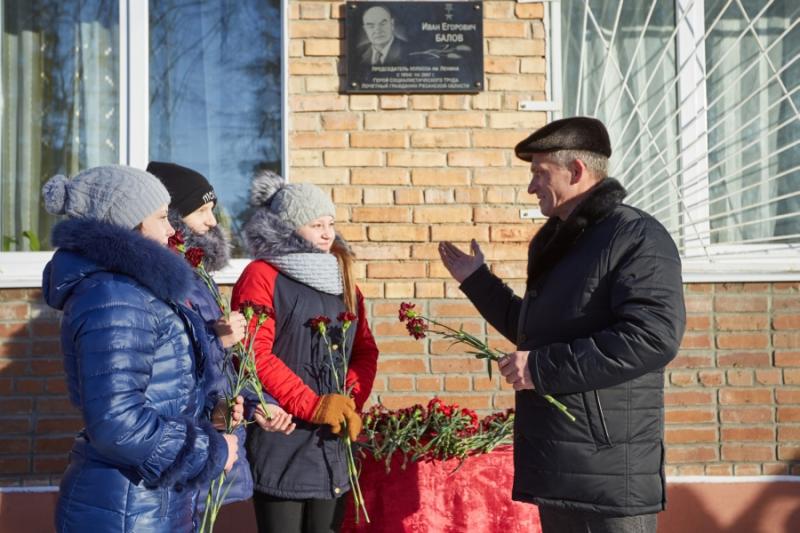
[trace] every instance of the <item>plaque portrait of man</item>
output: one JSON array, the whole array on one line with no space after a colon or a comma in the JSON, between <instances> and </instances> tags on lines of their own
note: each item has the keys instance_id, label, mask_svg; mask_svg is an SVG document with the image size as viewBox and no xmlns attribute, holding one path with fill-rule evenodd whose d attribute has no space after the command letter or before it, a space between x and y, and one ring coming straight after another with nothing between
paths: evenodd
<instances>
[{"instance_id":1,"label":"plaque portrait of man","mask_svg":"<svg viewBox=\"0 0 800 533\"><path fill-rule=\"evenodd\" d=\"M362 67L367 68L374 65L399 65L406 64L408 60L409 43L398 35L395 28L395 20L388 7L380 6L373 6L364 11L362 18L362 27L368 42L360 48L359 55Z\"/></svg>"}]
</instances>

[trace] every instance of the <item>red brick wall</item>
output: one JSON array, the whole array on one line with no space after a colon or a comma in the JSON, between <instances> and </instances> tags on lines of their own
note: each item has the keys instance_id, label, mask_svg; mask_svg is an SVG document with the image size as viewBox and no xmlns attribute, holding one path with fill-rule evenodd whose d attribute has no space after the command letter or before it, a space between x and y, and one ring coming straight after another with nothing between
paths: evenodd
<instances>
[{"instance_id":1,"label":"red brick wall","mask_svg":"<svg viewBox=\"0 0 800 533\"><path fill-rule=\"evenodd\" d=\"M667 472L682 475L729 475L800 474L800 283L741 283L733 284L688 284L686 290L689 325L679 357L667 368ZM69 406L66 396L55 315L43 305L39 289L1 289L0 294L0 485L45 485L57 482L63 470L74 432L82 426L77 412ZM374 396L393 408L425 400L436 395L486 412L511 406L514 398L507 388L500 385L497 375L489 382L483 363L457 353L438 340L411 340L397 322L396 311L401 299L374 298L369 301L373 328L382 352ZM415 298L431 315L446 317L477 334L486 334L485 324L456 292L444 299L442 289L432 298ZM494 345L510 347L490 331ZM408 281L424 288L432 281Z\"/></svg>"},{"instance_id":2,"label":"red brick wall","mask_svg":"<svg viewBox=\"0 0 800 533\"><path fill-rule=\"evenodd\" d=\"M547 119L544 113L519 111L520 101L545 99L545 38L542 3L484 1L485 91L474 95L340 95L344 2L289 2L289 164L291 181L310 181L330 192L337 206L337 226L359 256L358 273L370 306L370 318L382 352L374 395L392 408L429 399L433 394L485 412L511 407L514 397L496 376L490 382L483 363L458 354L441 341L409 339L395 317L400 300L414 300L427 312L490 338L496 347L512 348L475 314L437 259L436 242L448 239L463 245L472 237L480 242L493 271L520 289L525 275L526 246L537 226L520 219L519 208L535 206L535 199L524 192L530 175L525 163L514 158L510 147ZM800 283L688 284L689 327L681 353L667 373L669 468L670 474L800 474ZM38 289L0 289L0 484L45 484L56 481L63 469L72 435L81 423L66 401L54 315L43 306Z\"/></svg>"}]
</instances>

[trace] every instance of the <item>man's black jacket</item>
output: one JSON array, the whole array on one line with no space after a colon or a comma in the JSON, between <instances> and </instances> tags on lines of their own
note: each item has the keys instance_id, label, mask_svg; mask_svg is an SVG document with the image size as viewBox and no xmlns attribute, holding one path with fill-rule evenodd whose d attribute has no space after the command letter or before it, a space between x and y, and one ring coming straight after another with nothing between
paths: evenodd
<instances>
[{"instance_id":1,"label":"man's black jacket","mask_svg":"<svg viewBox=\"0 0 800 533\"><path fill-rule=\"evenodd\" d=\"M620 202L626 193L617 181L607 178L595 186L565 222L552 217L536 236L530 245L527 290L524 298L518 297L484 265L463 282L461 288L488 322L529 355L529 369L537 390L516 393L514 500L618 516L657 513L665 506L663 368L676 356L686 324L679 254L666 229L650 215ZM566 405L577 419L574 423L541 397L549 393Z\"/></svg>"}]
</instances>

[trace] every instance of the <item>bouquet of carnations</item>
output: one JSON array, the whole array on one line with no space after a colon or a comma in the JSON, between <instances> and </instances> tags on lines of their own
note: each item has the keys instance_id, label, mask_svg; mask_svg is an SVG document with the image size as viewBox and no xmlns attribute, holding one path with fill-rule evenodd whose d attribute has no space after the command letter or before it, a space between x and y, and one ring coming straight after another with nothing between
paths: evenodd
<instances>
[{"instance_id":1,"label":"bouquet of carnations","mask_svg":"<svg viewBox=\"0 0 800 533\"><path fill-rule=\"evenodd\" d=\"M250 302L242 302L241 311L247 323L244 339L239 342L229 351L221 369L228 382L228 392L224 397L229 408L225 414L225 432L231 434L236 428L230 416L230 411L239 395L250 390L258 399L265 417L269 417L261 383L256 372L254 349L255 338L260 328L268 319L273 318L273 312L270 308ZM197 247L186 247L182 232L178 231L168 240L168 246L186 259L211 292L223 316L227 319L230 313L230 307L218 289L211 276L203 266L204 251ZM224 471L217 480L212 481L205 499L205 506L199 533L212 532L220 509L231 486L231 482Z\"/></svg>"},{"instance_id":2,"label":"bouquet of carnations","mask_svg":"<svg viewBox=\"0 0 800 533\"><path fill-rule=\"evenodd\" d=\"M372 406L364 418L364 434L367 440L359 442L363 450L371 454L376 461L384 461L388 473L394 455L398 454L403 457L403 468L411 461L422 461L458 459L462 462L469 456L488 453L498 446L512 444L514 413L512 409L490 415L482 419L473 411L454 404L445 404L435 396L426 407L419 405L392 411L380 404Z\"/></svg>"}]
</instances>

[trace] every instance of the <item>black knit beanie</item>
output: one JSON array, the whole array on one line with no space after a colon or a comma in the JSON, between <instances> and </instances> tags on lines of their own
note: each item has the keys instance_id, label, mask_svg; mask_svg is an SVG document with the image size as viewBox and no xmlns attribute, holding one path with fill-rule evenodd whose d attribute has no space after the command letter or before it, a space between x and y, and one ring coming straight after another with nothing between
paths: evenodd
<instances>
[{"instance_id":1,"label":"black knit beanie","mask_svg":"<svg viewBox=\"0 0 800 533\"><path fill-rule=\"evenodd\" d=\"M157 177L168 190L171 197L170 208L177 210L181 217L185 217L209 202L217 203L217 198L213 188L206 178L201 174L191 169L172 163L151 161L147 167L147 171Z\"/></svg>"}]
</instances>

